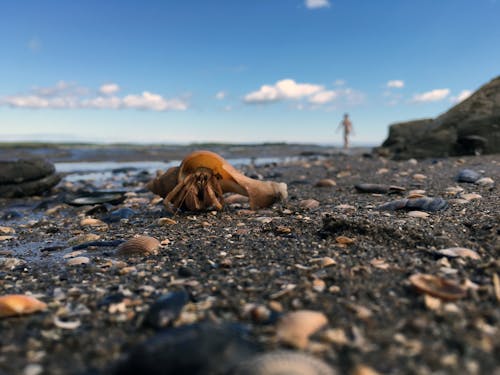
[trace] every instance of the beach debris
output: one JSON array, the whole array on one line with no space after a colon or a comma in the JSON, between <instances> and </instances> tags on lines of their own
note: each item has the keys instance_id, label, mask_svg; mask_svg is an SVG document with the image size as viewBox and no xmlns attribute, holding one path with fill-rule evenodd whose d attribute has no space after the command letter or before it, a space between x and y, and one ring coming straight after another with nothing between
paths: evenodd
<instances>
[{"instance_id":1,"label":"beach debris","mask_svg":"<svg viewBox=\"0 0 500 375\"><path fill-rule=\"evenodd\" d=\"M427 176L422 174L418 174L418 173L412 176L413 179L420 182L423 181L427 179Z\"/></svg>"},{"instance_id":2,"label":"beach debris","mask_svg":"<svg viewBox=\"0 0 500 375\"><path fill-rule=\"evenodd\" d=\"M8 295L0 296L0 318L13 316L20 315L30 314L35 312L42 311L46 310L47 306L45 303L31 296L18 294L12 294Z\"/></svg>"},{"instance_id":3,"label":"beach debris","mask_svg":"<svg viewBox=\"0 0 500 375\"><path fill-rule=\"evenodd\" d=\"M449 248L443 249L436 251L441 255L443 255L450 258L454 258L458 257L463 258L469 258L474 260L478 260L481 258L478 253L470 249L459 247L452 247L454 248Z\"/></svg>"},{"instance_id":4,"label":"beach debris","mask_svg":"<svg viewBox=\"0 0 500 375\"><path fill-rule=\"evenodd\" d=\"M184 291L176 291L174 292L170 292L157 299L150 308L145 317L143 323L145 325L157 329L165 328L173 323L179 316L183 308L189 300L189 295Z\"/></svg>"},{"instance_id":5,"label":"beach debris","mask_svg":"<svg viewBox=\"0 0 500 375\"><path fill-rule=\"evenodd\" d=\"M140 235L132 238L118 246L118 254L123 255L142 255L157 254L160 246L160 242L156 238L144 235Z\"/></svg>"},{"instance_id":6,"label":"beach debris","mask_svg":"<svg viewBox=\"0 0 500 375\"><path fill-rule=\"evenodd\" d=\"M459 182L463 182L474 183L481 178L481 174L473 170L469 169L463 169L457 174L456 179Z\"/></svg>"},{"instance_id":7,"label":"beach debris","mask_svg":"<svg viewBox=\"0 0 500 375\"><path fill-rule=\"evenodd\" d=\"M361 183L354 186L357 191L361 193L366 193L385 194L400 193L406 190L404 187L392 185L388 185L371 183Z\"/></svg>"},{"instance_id":8,"label":"beach debris","mask_svg":"<svg viewBox=\"0 0 500 375\"><path fill-rule=\"evenodd\" d=\"M170 218L166 217L162 217L157 220L157 224L161 226L168 226L172 225L177 224L177 221L174 220Z\"/></svg>"},{"instance_id":9,"label":"beach debris","mask_svg":"<svg viewBox=\"0 0 500 375\"><path fill-rule=\"evenodd\" d=\"M15 232L14 228L4 226L0 226L0 233L5 234L15 234Z\"/></svg>"},{"instance_id":10,"label":"beach debris","mask_svg":"<svg viewBox=\"0 0 500 375\"><path fill-rule=\"evenodd\" d=\"M480 199L483 197L479 194L475 193L467 193L465 194L460 194L459 198L463 199L469 202L470 201Z\"/></svg>"},{"instance_id":11,"label":"beach debris","mask_svg":"<svg viewBox=\"0 0 500 375\"><path fill-rule=\"evenodd\" d=\"M114 375L157 374L228 374L241 363L257 354L261 347L247 338L247 330L237 323L218 325L210 323L199 323L197 324L188 324L173 328L164 329L151 338L135 347L124 361L116 367Z\"/></svg>"},{"instance_id":12,"label":"beach debris","mask_svg":"<svg viewBox=\"0 0 500 375\"><path fill-rule=\"evenodd\" d=\"M441 198L423 197L417 198L406 198L385 203L377 207L380 210L389 210L391 211L403 209L408 210L418 210L430 212L441 210L447 207L447 201Z\"/></svg>"},{"instance_id":13,"label":"beach debris","mask_svg":"<svg viewBox=\"0 0 500 375\"><path fill-rule=\"evenodd\" d=\"M489 186L494 185L494 181L492 178L488 177L483 177L475 181L476 186L477 185L484 186Z\"/></svg>"},{"instance_id":14,"label":"beach debris","mask_svg":"<svg viewBox=\"0 0 500 375\"><path fill-rule=\"evenodd\" d=\"M347 245L351 244L355 242L355 239L345 236L337 236L335 239L335 240L338 244Z\"/></svg>"},{"instance_id":15,"label":"beach debris","mask_svg":"<svg viewBox=\"0 0 500 375\"><path fill-rule=\"evenodd\" d=\"M320 180L316 182L315 187L332 187L336 186L336 182L333 179L327 178L323 179L320 179Z\"/></svg>"},{"instance_id":16,"label":"beach debris","mask_svg":"<svg viewBox=\"0 0 500 375\"><path fill-rule=\"evenodd\" d=\"M85 227L85 226L96 227L107 227L107 224L104 222L98 219L92 218L85 218L80 221L80 226Z\"/></svg>"},{"instance_id":17,"label":"beach debris","mask_svg":"<svg viewBox=\"0 0 500 375\"><path fill-rule=\"evenodd\" d=\"M423 211L419 211L418 210L414 211L409 211L407 214L408 216L418 218L427 218L429 215L429 213Z\"/></svg>"},{"instance_id":18,"label":"beach debris","mask_svg":"<svg viewBox=\"0 0 500 375\"><path fill-rule=\"evenodd\" d=\"M224 159L216 153L202 150L193 152L185 157L180 166L172 168L146 185L152 192L165 198L163 203L167 206L171 204L178 209L182 208L191 211L205 210L213 207L218 210L222 209L224 203L223 194L229 192L241 194L249 197L250 208L254 210L271 206L276 201L287 199L287 184L269 181L261 181L250 178L238 171Z\"/></svg>"},{"instance_id":19,"label":"beach debris","mask_svg":"<svg viewBox=\"0 0 500 375\"><path fill-rule=\"evenodd\" d=\"M327 317L321 312L309 310L300 310L298 311L290 312L282 316L277 323L276 332L276 337L278 341L296 348L302 349L306 348L309 342L309 337L328 323Z\"/></svg>"},{"instance_id":20,"label":"beach debris","mask_svg":"<svg viewBox=\"0 0 500 375\"><path fill-rule=\"evenodd\" d=\"M238 365L232 374L237 375L278 375L282 374L293 375L334 375L337 373L327 363L308 354L291 351L279 350L281 351L268 352L251 358Z\"/></svg>"},{"instance_id":21,"label":"beach debris","mask_svg":"<svg viewBox=\"0 0 500 375\"><path fill-rule=\"evenodd\" d=\"M466 289L459 284L453 281L440 277L428 274L419 274L421 273L410 276L409 281L418 291L444 300L453 301L465 297L466 293Z\"/></svg>"},{"instance_id":22,"label":"beach debris","mask_svg":"<svg viewBox=\"0 0 500 375\"><path fill-rule=\"evenodd\" d=\"M54 325L59 328L67 330L74 330L81 326L81 321L78 319L70 321L63 320L58 317L59 316L54 316L53 321Z\"/></svg>"}]
</instances>

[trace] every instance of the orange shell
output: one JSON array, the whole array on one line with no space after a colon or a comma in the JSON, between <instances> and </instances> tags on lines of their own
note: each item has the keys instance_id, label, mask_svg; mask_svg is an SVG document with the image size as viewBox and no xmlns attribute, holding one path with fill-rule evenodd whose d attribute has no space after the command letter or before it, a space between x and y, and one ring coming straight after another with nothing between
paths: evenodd
<instances>
[{"instance_id":1,"label":"orange shell","mask_svg":"<svg viewBox=\"0 0 500 375\"><path fill-rule=\"evenodd\" d=\"M414 287L419 291L441 299L450 301L462 298L466 295L466 290L457 283L440 277L428 274L415 274L410 276L409 280Z\"/></svg>"},{"instance_id":2,"label":"orange shell","mask_svg":"<svg viewBox=\"0 0 500 375\"><path fill-rule=\"evenodd\" d=\"M45 303L33 297L25 295L6 295L0 297L0 317L5 317L28 314L34 313L34 312L46 310L47 306Z\"/></svg>"},{"instance_id":3,"label":"orange shell","mask_svg":"<svg viewBox=\"0 0 500 375\"><path fill-rule=\"evenodd\" d=\"M122 255L133 255L135 254L140 255L153 254L157 254L160 243L157 239L149 236L139 236L132 238L121 244L118 248L118 253Z\"/></svg>"}]
</instances>

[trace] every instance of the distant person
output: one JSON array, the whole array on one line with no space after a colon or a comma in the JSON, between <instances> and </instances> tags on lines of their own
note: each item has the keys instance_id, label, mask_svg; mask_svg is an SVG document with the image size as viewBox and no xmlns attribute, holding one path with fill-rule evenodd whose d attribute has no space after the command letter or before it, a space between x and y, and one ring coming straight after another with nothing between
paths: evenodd
<instances>
[{"instance_id":1,"label":"distant person","mask_svg":"<svg viewBox=\"0 0 500 375\"><path fill-rule=\"evenodd\" d=\"M343 130L344 145L343 148L348 150L349 146L349 136L351 132L353 129L352 123L349 118L349 116L346 112L343 119L340 123L337 129L337 131L342 128Z\"/></svg>"}]
</instances>

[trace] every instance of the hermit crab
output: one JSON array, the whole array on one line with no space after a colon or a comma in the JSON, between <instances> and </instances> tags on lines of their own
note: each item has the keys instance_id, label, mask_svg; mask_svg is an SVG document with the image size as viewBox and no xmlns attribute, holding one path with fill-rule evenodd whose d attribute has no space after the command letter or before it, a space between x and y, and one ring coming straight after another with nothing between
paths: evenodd
<instances>
[{"instance_id":1,"label":"hermit crab","mask_svg":"<svg viewBox=\"0 0 500 375\"><path fill-rule=\"evenodd\" d=\"M220 211L224 204L224 193L232 192L248 196L251 210L268 207L277 201L287 199L287 185L283 183L256 180L248 177L237 170L218 154L209 151L201 150L190 153L185 157L180 166L171 168L147 184L148 189L164 198L164 204L168 207L172 205L177 209L184 209L190 211L197 211L212 208Z\"/></svg>"}]
</instances>

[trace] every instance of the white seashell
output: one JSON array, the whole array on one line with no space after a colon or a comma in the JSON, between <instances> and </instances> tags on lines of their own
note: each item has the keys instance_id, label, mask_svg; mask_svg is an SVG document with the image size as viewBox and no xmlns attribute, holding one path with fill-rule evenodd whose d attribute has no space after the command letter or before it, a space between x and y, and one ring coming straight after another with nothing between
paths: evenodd
<instances>
[{"instance_id":1,"label":"white seashell","mask_svg":"<svg viewBox=\"0 0 500 375\"><path fill-rule=\"evenodd\" d=\"M134 255L157 254L160 246L160 242L155 238L148 236L139 236L131 239L121 244L118 248L118 254L123 255Z\"/></svg>"}]
</instances>

